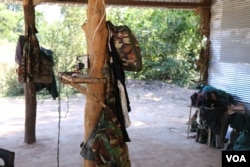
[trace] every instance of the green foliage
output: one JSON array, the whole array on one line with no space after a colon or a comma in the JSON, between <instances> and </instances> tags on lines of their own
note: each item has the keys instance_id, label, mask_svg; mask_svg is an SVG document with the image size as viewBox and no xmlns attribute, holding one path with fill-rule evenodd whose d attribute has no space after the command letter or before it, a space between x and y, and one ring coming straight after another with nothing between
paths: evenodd
<instances>
[{"instance_id":1,"label":"green foliage","mask_svg":"<svg viewBox=\"0 0 250 167\"><path fill-rule=\"evenodd\" d=\"M188 86L192 85L191 80L197 77L196 67L195 62L198 57L201 43L201 38L199 34L199 16L195 15L192 10L184 10L162 9L151 8L147 9L142 8L114 7L107 7L106 14L106 19L111 21L116 25L128 25L134 33L140 45L143 58L143 69L139 72L126 72L127 78L151 80L152 79L158 79L173 83L182 86ZM55 64L55 72L71 71L75 69L75 60L77 56L86 54L86 42L85 35L82 29L82 25L86 20L86 6L62 6L60 11L62 17L53 22L48 22L43 12L36 11L36 26L39 32L37 35L41 46L52 50ZM22 7L20 5L0 4L0 19L5 21L0 21L0 39L4 39L12 42L16 42L19 35L23 33L24 24ZM14 92L23 92L22 85L17 83L17 76L12 68L6 77L0 81L1 89L2 94L7 95L14 95ZM74 89L67 86L62 86L62 93L75 93ZM44 95L47 91L43 91L38 93Z\"/></svg>"},{"instance_id":2,"label":"green foliage","mask_svg":"<svg viewBox=\"0 0 250 167\"><path fill-rule=\"evenodd\" d=\"M37 36L38 37L40 46L44 47L53 51L53 57L55 65L54 69L56 74L59 72L70 71L75 69L75 62L76 56L83 55L86 51L86 44L85 35L81 27L86 19L86 7L62 7L61 11L63 18L62 20L58 20L52 23L47 22L45 17L43 13L36 10L36 27L38 31ZM23 34L24 25L20 26L21 27L20 32L15 31L13 27L17 27L20 25L18 21L17 13L21 15L21 19L23 23L23 14L22 7L19 5L1 4L0 8L4 10L0 10L0 18L5 18L7 23L0 23L0 31L3 30L4 34L0 35L0 40L1 38L5 39L6 37L10 40L16 42L20 34ZM23 95L23 86L17 82L17 74L12 69L8 74L4 75L4 79L0 81L2 95ZM76 92L72 87L66 86L62 86L61 93L64 94L72 94ZM48 95L48 90L43 90L38 92L38 96ZM57 85L59 85L59 80L57 80ZM5 17L8 15L11 17L7 18Z\"/></svg>"},{"instance_id":3,"label":"green foliage","mask_svg":"<svg viewBox=\"0 0 250 167\"><path fill-rule=\"evenodd\" d=\"M149 9L144 10L140 8L139 9L127 8L111 8L113 7L107 9L107 18L117 25L123 25L121 24L129 25L131 29L134 33L138 40L140 45L143 58L143 70L138 73L127 72L127 76L131 78L144 79L158 79L170 81L181 86L189 86L193 84L191 80L197 77L196 67L195 62L198 57L200 48L201 38L199 34L199 16L196 16L193 11L189 10Z\"/></svg>"},{"instance_id":4,"label":"green foliage","mask_svg":"<svg viewBox=\"0 0 250 167\"><path fill-rule=\"evenodd\" d=\"M19 5L8 4L0 3L0 40L6 40L6 39L11 42L15 42L18 39L17 34L22 33L23 31L24 23L23 12L21 6Z\"/></svg>"},{"instance_id":5,"label":"green foliage","mask_svg":"<svg viewBox=\"0 0 250 167\"><path fill-rule=\"evenodd\" d=\"M74 69L75 61L76 57L85 53L86 53L86 44L85 35L81 27L86 19L85 13L87 9L84 7L62 7L61 12L64 19L56 21L50 24L44 21L37 25L37 27L39 30L39 35L38 33L40 45L53 50L53 55L55 64L55 68L57 72L67 71L72 70L72 66Z\"/></svg>"},{"instance_id":6,"label":"green foliage","mask_svg":"<svg viewBox=\"0 0 250 167\"><path fill-rule=\"evenodd\" d=\"M1 96L18 96L23 95L24 91L23 85L19 84L17 79L17 75L15 73L16 68L15 67L11 67L3 63L0 63L1 68L0 69L1 74L5 74L0 76L0 92Z\"/></svg>"},{"instance_id":7,"label":"green foliage","mask_svg":"<svg viewBox=\"0 0 250 167\"><path fill-rule=\"evenodd\" d=\"M38 33L40 45L53 51L53 57L55 65L55 71L56 73L60 72L71 71L76 69L75 64L76 57L81 55L86 54L86 44L85 35L83 31L81 26L86 19L86 7L62 7L61 11L62 17L63 15L63 20L58 20L52 23L49 23L44 20L44 21L37 25L38 30L39 28L39 33ZM66 94L71 94L76 93L75 89L69 86L63 86L60 93L65 95ZM58 81L57 85L59 85L59 79Z\"/></svg>"}]
</instances>

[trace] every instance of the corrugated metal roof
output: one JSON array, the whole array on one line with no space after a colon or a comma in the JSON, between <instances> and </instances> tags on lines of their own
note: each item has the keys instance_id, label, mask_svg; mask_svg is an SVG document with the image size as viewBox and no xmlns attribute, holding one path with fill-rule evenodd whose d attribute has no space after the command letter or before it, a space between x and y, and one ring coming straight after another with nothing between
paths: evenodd
<instances>
[{"instance_id":1,"label":"corrugated metal roof","mask_svg":"<svg viewBox=\"0 0 250 167\"><path fill-rule=\"evenodd\" d=\"M165 8L163 7L170 8L189 8L206 7L210 7L211 5L211 1L213 0L106 0L106 4L110 5L129 6L133 6L150 7L154 7ZM54 3L73 4L71 3L78 4L87 4L88 2L88 0L33 0L33 3L34 5L42 3ZM22 0L0 0L0 2L6 2L11 3L18 2L22 2Z\"/></svg>"},{"instance_id":2,"label":"corrugated metal roof","mask_svg":"<svg viewBox=\"0 0 250 167\"><path fill-rule=\"evenodd\" d=\"M203 0L127 0L130 1L134 2L133 1L135 2L136 1L144 2L148 1L153 2L168 2L177 3L175 2L182 3L201 3L205 1Z\"/></svg>"}]
</instances>

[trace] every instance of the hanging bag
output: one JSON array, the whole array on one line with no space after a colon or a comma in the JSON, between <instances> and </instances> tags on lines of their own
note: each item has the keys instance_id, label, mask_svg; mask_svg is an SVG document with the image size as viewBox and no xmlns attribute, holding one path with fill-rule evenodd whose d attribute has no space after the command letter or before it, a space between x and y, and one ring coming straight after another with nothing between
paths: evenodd
<instances>
[{"instance_id":1,"label":"hanging bag","mask_svg":"<svg viewBox=\"0 0 250 167\"><path fill-rule=\"evenodd\" d=\"M30 25L28 29L28 33L26 37L26 39L23 50L23 56L21 62L22 67L25 69L19 70L26 76L23 80L19 80L20 83L26 82L27 78L28 78L35 83L49 84L53 82L53 64L52 51L41 48L40 47L38 40L36 36L37 31L35 27L31 25Z\"/></svg>"},{"instance_id":2,"label":"hanging bag","mask_svg":"<svg viewBox=\"0 0 250 167\"><path fill-rule=\"evenodd\" d=\"M18 65L18 69L17 67L16 72L18 76L18 81L19 83L23 83L26 82L26 76L27 78L26 73L27 75L26 70L26 59L25 55L23 58L23 49L26 41L26 37L24 35L20 35L18 39L17 46L16 45L15 61Z\"/></svg>"},{"instance_id":3,"label":"hanging bag","mask_svg":"<svg viewBox=\"0 0 250 167\"><path fill-rule=\"evenodd\" d=\"M90 135L86 142L81 144L82 149L80 153L83 158L90 160L94 160L96 165L96 167L131 167L130 162L128 154L128 149L126 143L124 142L122 134L119 123L116 117L112 111L109 107L105 107L107 108L103 108L100 119L98 120L97 124Z\"/></svg>"},{"instance_id":4,"label":"hanging bag","mask_svg":"<svg viewBox=\"0 0 250 167\"><path fill-rule=\"evenodd\" d=\"M142 59L141 52L138 41L136 39L134 35L128 26L124 25L120 26L116 26L114 25L109 21L107 21L107 25L109 32L109 37L110 35L109 41L114 43L123 65L124 70L129 71L140 71L142 68Z\"/></svg>"}]
</instances>

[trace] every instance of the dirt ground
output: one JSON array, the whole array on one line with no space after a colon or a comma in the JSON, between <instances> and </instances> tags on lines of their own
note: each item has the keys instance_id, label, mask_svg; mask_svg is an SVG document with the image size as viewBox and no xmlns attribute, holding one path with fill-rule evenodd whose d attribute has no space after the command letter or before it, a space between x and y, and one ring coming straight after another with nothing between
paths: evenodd
<instances>
[{"instance_id":1,"label":"dirt ground","mask_svg":"<svg viewBox=\"0 0 250 167\"><path fill-rule=\"evenodd\" d=\"M132 110L129 114L132 124L127 130L131 140L128 144L131 163L131 167L221 167L221 150L209 147L205 144L196 143L194 138L187 138L186 135L189 112L190 96L196 90L190 90L167 84L159 81L145 82L127 80L127 87ZM15 152L15 167L83 167L82 163L83 159L80 155L80 144L82 141L84 132L83 129L83 115L85 104L85 95L80 95L61 100L61 120L60 133L59 156L57 156L58 136L58 132L59 128L58 123L59 118L58 109L59 104L58 100L46 99L47 100L37 99L37 106L36 135L36 143L28 145L24 143L24 126L25 112L24 99L4 98L0 99L1 112L0 121L0 147Z\"/></svg>"}]
</instances>

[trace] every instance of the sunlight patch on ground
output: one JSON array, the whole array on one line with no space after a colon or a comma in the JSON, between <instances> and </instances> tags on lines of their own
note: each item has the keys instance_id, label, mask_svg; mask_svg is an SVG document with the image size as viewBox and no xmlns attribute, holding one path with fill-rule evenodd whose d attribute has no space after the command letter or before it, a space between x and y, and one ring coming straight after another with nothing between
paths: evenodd
<instances>
[{"instance_id":1,"label":"sunlight patch on ground","mask_svg":"<svg viewBox=\"0 0 250 167\"><path fill-rule=\"evenodd\" d=\"M163 99L160 97L155 97L154 93L148 93L144 95L146 96L144 97L148 97L146 98L153 101L160 101Z\"/></svg>"},{"instance_id":2,"label":"sunlight patch on ground","mask_svg":"<svg viewBox=\"0 0 250 167\"><path fill-rule=\"evenodd\" d=\"M133 128L134 127L138 127L141 126L146 125L146 123L139 121L135 121L133 122L132 123Z\"/></svg>"}]
</instances>

